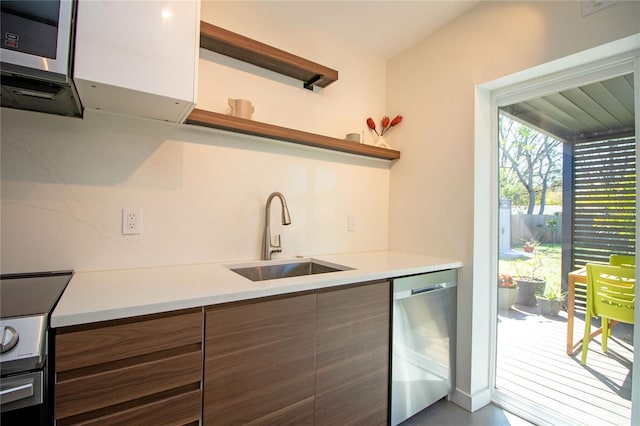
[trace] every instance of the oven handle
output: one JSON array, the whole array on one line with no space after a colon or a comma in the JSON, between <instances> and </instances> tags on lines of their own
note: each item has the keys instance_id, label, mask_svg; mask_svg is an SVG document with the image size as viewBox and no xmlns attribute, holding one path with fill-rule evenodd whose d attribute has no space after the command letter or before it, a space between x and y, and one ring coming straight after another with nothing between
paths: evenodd
<instances>
[{"instance_id":1,"label":"oven handle","mask_svg":"<svg viewBox=\"0 0 640 426\"><path fill-rule=\"evenodd\" d=\"M4 404L28 398L34 396L34 382L32 379L29 383L17 386L7 389L0 391L0 398Z\"/></svg>"}]
</instances>

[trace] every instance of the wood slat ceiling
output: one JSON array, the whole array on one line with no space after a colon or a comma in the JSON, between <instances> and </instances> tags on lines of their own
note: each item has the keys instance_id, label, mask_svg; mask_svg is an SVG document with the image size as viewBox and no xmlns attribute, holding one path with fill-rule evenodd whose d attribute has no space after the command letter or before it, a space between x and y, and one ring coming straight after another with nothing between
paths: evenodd
<instances>
[{"instance_id":1,"label":"wood slat ceiling","mask_svg":"<svg viewBox=\"0 0 640 426\"><path fill-rule=\"evenodd\" d=\"M633 136L635 131L634 114L634 93L633 74L629 74L590 84L503 107L501 110L516 119L549 134L562 141L575 143L580 142Z\"/></svg>"}]
</instances>

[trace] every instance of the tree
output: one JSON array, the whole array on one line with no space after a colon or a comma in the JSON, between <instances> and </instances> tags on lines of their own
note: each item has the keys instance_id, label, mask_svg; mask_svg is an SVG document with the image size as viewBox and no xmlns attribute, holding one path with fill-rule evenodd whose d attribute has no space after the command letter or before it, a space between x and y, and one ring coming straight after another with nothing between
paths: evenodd
<instances>
[{"instance_id":1,"label":"tree","mask_svg":"<svg viewBox=\"0 0 640 426\"><path fill-rule=\"evenodd\" d=\"M562 165L561 142L547 135L541 133L500 113L499 119L500 179L501 195L512 199L516 205L527 205L527 214L532 214L538 200L540 207L538 214L543 215L546 203L547 191L556 185L561 181Z\"/></svg>"}]
</instances>

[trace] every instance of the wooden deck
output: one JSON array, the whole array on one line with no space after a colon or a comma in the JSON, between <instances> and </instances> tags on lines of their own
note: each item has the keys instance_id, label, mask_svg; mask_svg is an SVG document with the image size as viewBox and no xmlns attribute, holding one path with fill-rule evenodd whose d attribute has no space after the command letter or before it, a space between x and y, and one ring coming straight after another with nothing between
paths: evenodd
<instances>
[{"instance_id":1,"label":"wooden deck","mask_svg":"<svg viewBox=\"0 0 640 426\"><path fill-rule=\"evenodd\" d=\"M613 329L613 336L608 341L609 351L606 355L601 352L599 336L590 343L586 366L580 365L580 351L572 356L566 355L566 312L561 311L559 317L547 317L539 315L536 311L515 305L513 310L500 311L498 319L498 353L496 375L496 387L502 391L528 400L543 410L548 410L579 424L599 426L608 425L628 425L631 411L631 374L633 358L632 326L623 324ZM579 340L584 330L584 314L577 314L575 325L575 338ZM593 327L600 325L598 321L594 321Z\"/></svg>"}]
</instances>

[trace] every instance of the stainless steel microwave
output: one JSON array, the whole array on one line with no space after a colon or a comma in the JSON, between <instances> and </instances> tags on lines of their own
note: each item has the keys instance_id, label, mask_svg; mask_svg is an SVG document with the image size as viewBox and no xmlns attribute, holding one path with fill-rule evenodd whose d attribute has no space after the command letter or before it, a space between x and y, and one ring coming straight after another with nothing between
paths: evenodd
<instances>
[{"instance_id":1,"label":"stainless steel microwave","mask_svg":"<svg viewBox=\"0 0 640 426\"><path fill-rule=\"evenodd\" d=\"M3 107L17 108L66 115L81 116L82 108L72 78L73 52L76 2L71 0L37 0L23 1L1 0L0 5L1 11L0 26L1 30L0 63L2 94L1 103Z\"/></svg>"}]
</instances>

